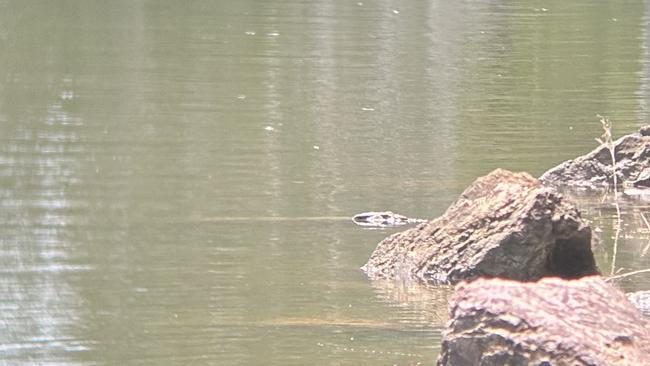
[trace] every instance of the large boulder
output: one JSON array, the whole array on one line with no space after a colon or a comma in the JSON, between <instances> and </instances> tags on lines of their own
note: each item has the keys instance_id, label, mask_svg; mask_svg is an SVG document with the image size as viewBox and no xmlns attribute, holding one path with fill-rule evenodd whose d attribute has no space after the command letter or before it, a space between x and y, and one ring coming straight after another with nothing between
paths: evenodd
<instances>
[{"instance_id":1,"label":"large boulder","mask_svg":"<svg viewBox=\"0 0 650 366\"><path fill-rule=\"evenodd\" d=\"M407 279L416 279L432 284L452 283L477 277L500 277L528 281L547 276L574 278L598 273L591 249L591 231L581 218L576 208L553 189L541 185L539 181L526 173L515 173L498 169L488 175L477 179L439 218L393 235L380 242L363 269L370 278Z\"/></svg>"},{"instance_id":2,"label":"large boulder","mask_svg":"<svg viewBox=\"0 0 650 366\"><path fill-rule=\"evenodd\" d=\"M495 279L480 279L469 284L465 283L457 286L450 305L450 318L444 336L438 365L478 365L485 366L508 365L588 365L592 366L621 365L650 365L650 324L628 301L622 292L608 284L598 276L568 281L556 278L548 278L535 283L526 283Z\"/></svg>"},{"instance_id":3,"label":"large boulder","mask_svg":"<svg viewBox=\"0 0 650 366\"><path fill-rule=\"evenodd\" d=\"M557 187L569 187L573 189L594 190L604 190L613 186L613 174L611 153L606 146L602 145L591 152L575 159L566 161L544 173L539 179L546 185ZM644 188L650 187L650 125L645 125L636 133L624 136L614 142L617 182L622 185Z\"/></svg>"}]
</instances>

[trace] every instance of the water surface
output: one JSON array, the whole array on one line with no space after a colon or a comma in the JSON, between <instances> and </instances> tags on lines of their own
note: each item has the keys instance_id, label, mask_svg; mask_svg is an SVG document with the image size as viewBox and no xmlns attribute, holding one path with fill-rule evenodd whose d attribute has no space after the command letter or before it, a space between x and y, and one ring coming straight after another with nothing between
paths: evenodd
<instances>
[{"instance_id":1,"label":"water surface","mask_svg":"<svg viewBox=\"0 0 650 366\"><path fill-rule=\"evenodd\" d=\"M283 365L432 364L438 352L449 290L369 281L359 270L379 241L396 230L362 230L347 219L362 211L387 209L415 217L438 217L471 180L498 167L538 174L560 162L591 150L601 132L596 113L612 118L617 137L649 121L650 79L648 8L643 2L550 1L545 3L476 1L192 1L49 1L0 1L0 322L0 357L6 365L56 364L61 365ZM624 223L613 267L614 211L592 199L579 203L603 240L595 250L603 272L648 268L648 231L638 213L648 211L646 202L634 201L624 206ZM624 280L625 290L648 289L647 275Z\"/></svg>"}]
</instances>

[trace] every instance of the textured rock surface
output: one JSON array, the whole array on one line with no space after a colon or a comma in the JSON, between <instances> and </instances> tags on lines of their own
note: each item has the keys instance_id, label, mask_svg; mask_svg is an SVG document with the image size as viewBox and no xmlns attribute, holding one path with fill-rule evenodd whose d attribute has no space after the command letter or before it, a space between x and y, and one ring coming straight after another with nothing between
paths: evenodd
<instances>
[{"instance_id":1,"label":"textured rock surface","mask_svg":"<svg viewBox=\"0 0 650 366\"><path fill-rule=\"evenodd\" d=\"M591 152L575 159L566 161L544 173L540 178L543 183L551 186L593 190L603 190L613 185L611 156L608 147L600 146ZM624 136L614 142L617 178L619 184L637 187L650 187L650 125L642 127L637 133Z\"/></svg>"},{"instance_id":2,"label":"textured rock surface","mask_svg":"<svg viewBox=\"0 0 650 366\"><path fill-rule=\"evenodd\" d=\"M432 284L451 283L482 276L507 278L521 280L535 280L545 276L556 276L571 278L598 273L591 249L591 231L584 223L575 207L564 199L554 189L542 186L538 180L525 173L515 173L498 169L486 176L478 179L453 203L441 217L389 237L380 242L363 269L372 278L385 278L418 279Z\"/></svg>"},{"instance_id":3,"label":"textured rock surface","mask_svg":"<svg viewBox=\"0 0 650 366\"><path fill-rule=\"evenodd\" d=\"M458 284L450 306L450 319L444 337L437 365L593 365L650 365L650 328L648 323L619 290L606 283L599 277L589 277L578 280L568 281L550 277L535 283L525 283L495 279L480 279L469 284Z\"/></svg>"}]
</instances>

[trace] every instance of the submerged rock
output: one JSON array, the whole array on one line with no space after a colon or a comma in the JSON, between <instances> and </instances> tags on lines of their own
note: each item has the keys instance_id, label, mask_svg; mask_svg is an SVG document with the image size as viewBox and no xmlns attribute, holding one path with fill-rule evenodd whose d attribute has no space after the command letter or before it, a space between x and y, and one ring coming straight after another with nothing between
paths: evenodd
<instances>
[{"instance_id":1,"label":"submerged rock","mask_svg":"<svg viewBox=\"0 0 650 366\"><path fill-rule=\"evenodd\" d=\"M613 175L611 154L606 146L602 145L591 152L575 159L566 161L544 173L539 179L546 185L557 187L568 187L576 189L595 190L604 190L613 186ZM639 132L624 136L614 142L614 146L616 165L616 171L618 184L627 187L646 188L650 187L650 124L640 128Z\"/></svg>"},{"instance_id":2,"label":"submerged rock","mask_svg":"<svg viewBox=\"0 0 650 366\"><path fill-rule=\"evenodd\" d=\"M457 286L450 305L450 320L445 331L438 365L481 365L485 366L498 365L650 365L650 324L627 300L624 294L598 277L588 277L578 280L567 281L555 278L544 279L536 283L525 283L495 279L482 279Z\"/></svg>"},{"instance_id":3,"label":"submerged rock","mask_svg":"<svg viewBox=\"0 0 650 366\"><path fill-rule=\"evenodd\" d=\"M415 279L432 284L452 283L478 277L500 277L526 281L548 276L574 278L598 273L591 249L591 231L581 218L576 208L553 189L541 185L539 181L526 173L514 173L499 169L476 180L439 218L392 235L380 242L363 269L370 278Z\"/></svg>"}]
</instances>

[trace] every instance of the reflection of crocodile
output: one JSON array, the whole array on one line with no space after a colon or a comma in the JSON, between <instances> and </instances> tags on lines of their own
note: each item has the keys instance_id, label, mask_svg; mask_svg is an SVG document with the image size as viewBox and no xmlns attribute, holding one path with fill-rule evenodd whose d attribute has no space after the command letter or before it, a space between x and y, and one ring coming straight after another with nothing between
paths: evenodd
<instances>
[{"instance_id":1,"label":"reflection of crocodile","mask_svg":"<svg viewBox=\"0 0 650 366\"><path fill-rule=\"evenodd\" d=\"M384 211L380 212L366 212L355 215L352 219L357 225L371 227L388 227L427 222L428 220L423 219L411 218L388 211Z\"/></svg>"}]
</instances>

